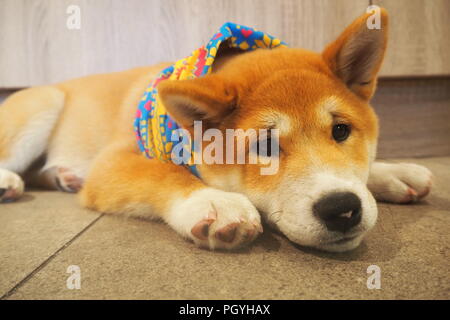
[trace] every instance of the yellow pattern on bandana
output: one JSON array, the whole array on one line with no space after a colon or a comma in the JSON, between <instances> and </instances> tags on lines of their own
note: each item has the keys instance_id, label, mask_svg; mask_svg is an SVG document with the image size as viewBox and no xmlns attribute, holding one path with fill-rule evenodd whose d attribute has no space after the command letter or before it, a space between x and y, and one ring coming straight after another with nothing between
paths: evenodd
<instances>
[{"instance_id":1,"label":"yellow pattern on bandana","mask_svg":"<svg viewBox=\"0 0 450 320\"><path fill-rule=\"evenodd\" d=\"M172 131L179 129L178 125L167 113L166 109L159 99L157 89L158 82L165 80L181 80L197 78L209 74L220 45L224 43L233 48L238 48L245 51L250 51L259 48L266 48L270 49L287 46L284 42L258 30L232 23L225 23L211 39L207 45L196 50L189 56L178 61L173 65L162 71L147 89L139 104L134 124L134 128L139 147L145 156L149 158L157 158L165 162L174 160L173 149L174 145L187 141L183 146L184 151L190 154L189 160L183 162L192 172L198 176L194 162L194 152L192 144L189 139L172 140Z\"/></svg>"}]
</instances>

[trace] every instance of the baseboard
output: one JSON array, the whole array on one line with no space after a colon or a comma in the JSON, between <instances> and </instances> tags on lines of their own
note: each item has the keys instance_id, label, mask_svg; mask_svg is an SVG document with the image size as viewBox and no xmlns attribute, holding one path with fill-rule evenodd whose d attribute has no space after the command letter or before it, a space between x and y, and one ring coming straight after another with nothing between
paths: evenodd
<instances>
[{"instance_id":1,"label":"baseboard","mask_svg":"<svg viewBox=\"0 0 450 320\"><path fill-rule=\"evenodd\" d=\"M377 92L371 102L380 118L380 135L378 153L378 158L421 157L450 155L450 78L423 78L419 79L383 79L379 81Z\"/></svg>"}]
</instances>

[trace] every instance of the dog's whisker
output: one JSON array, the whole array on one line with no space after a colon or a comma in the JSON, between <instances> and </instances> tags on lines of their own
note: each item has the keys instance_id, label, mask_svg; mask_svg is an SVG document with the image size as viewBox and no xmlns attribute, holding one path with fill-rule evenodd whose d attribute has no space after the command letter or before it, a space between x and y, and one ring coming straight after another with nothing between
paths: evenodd
<instances>
[{"instance_id":1,"label":"dog's whisker","mask_svg":"<svg viewBox=\"0 0 450 320\"><path fill-rule=\"evenodd\" d=\"M270 221L277 223L278 223L281 218L276 214L281 213L284 211L282 210L276 210L278 211L274 211L270 213L268 213L268 217Z\"/></svg>"}]
</instances>

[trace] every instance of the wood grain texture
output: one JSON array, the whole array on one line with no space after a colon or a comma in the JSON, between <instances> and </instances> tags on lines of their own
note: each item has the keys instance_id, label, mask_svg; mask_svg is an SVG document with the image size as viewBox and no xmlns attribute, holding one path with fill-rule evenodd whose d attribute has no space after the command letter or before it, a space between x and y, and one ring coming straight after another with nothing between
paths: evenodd
<instances>
[{"instance_id":1,"label":"wood grain texture","mask_svg":"<svg viewBox=\"0 0 450 320\"><path fill-rule=\"evenodd\" d=\"M0 87L9 88L46 84L89 74L122 70L137 66L148 65L163 61L172 61L183 57L206 42L226 20L254 27L279 37L294 47L302 47L320 52L326 44L334 39L345 26L366 10L368 0L177 0L57 0L0 0ZM78 5L81 10L81 30L66 29L66 10L69 5Z\"/></svg>"},{"instance_id":2,"label":"wood grain texture","mask_svg":"<svg viewBox=\"0 0 450 320\"><path fill-rule=\"evenodd\" d=\"M450 75L450 60L449 56L450 48L450 1L446 0L373 0L374 3L387 9L390 15L390 36L386 58L381 73L384 76L423 76Z\"/></svg>"},{"instance_id":3,"label":"wood grain texture","mask_svg":"<svg viewBox=\"0 0 450 320\"><path fill-rule=\"evenodd\" d=\"M206 42L222 23L231 21L258 28L281 38L292 46L321 51L326 44L331 41L355 18L365 11L370 0L137 0L0 0L0 87L9 88L46 84L89 74L122 70L132 67L179 59ZM450 50L450 0L374 0L373 2L388 9L391 17L390 40L386 59L381 73L383 77L409 76L450 75L450 60L447 55ZM69 30L66 26L67 15L66 10L69 5L78 5L81 10L81 30Z\"/></svg>"}]
</instances>

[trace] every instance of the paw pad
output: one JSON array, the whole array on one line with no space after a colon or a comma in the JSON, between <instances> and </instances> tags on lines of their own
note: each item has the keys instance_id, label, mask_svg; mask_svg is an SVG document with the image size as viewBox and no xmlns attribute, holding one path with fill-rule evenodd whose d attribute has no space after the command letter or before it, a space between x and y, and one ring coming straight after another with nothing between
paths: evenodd
<instances>
[{"instance_id":1,"label":"paw pad","mask_svg":"<svg viewBox=\"0 0 450 320\"><path fill-rule=\"evenodd\" d=\"M82 187L83 183L83 179L77 176L69 169L61 167L58 167L57 170L55 179L58 189L65 192L75 193L79 191Z\"/></svg>"},{"instance_id":2,"label":"paw pad","mask_svg":"<svg viewBox=\"0 0 450 320\"><path fill-rule=\"evenodd\" d=\"M428 184L427 182L427 185L423 191L419 194L418 195L419 198L422 198L426 196L430 193L432 186L432 180L429 180Z\"/></svg>"},{"instance_id":3,"label":"paw pad","mask_svg":"<svg viewBox=\"0 0 450 320\"><path fill-rule=\"evenodd\" d=\"M255 239L258 234L263 232L261 224L257 220L249 222L241 217L238 222L232 222L222 227L218 226L219 225L217 212L213 210L209 212L208 216L195 224L191 229L191 233L196 239L207 243L199 244L202 246L211 245L211 239L216 239L215 243L219 242L226 246L230 246L234 247L240 244L247 243ZM211 248L216 248L214 244Z\"/></svg>"},{"instance_id":4,"label":"paw pad","mask_svg":"<svg viewBox=\"0 0 450 320\"><path fill-rule=\"evenodd\" d=\"M213 249L235 249L247 244L254 240L262 230L260 223L260 217L258 212L251 202L243 195L236 193L226 192L210 188L206 188L197 191L192 194L184 201L179 203L173 210L168 222L184 236L190 238L198 247Z\"/></svg>"},{"instance_id":5,"label":"paw pad","mask_svg":"<svg viewBox=\"0 0 450 320\"><path fill-rule=\"evenodd\" d=\"M4 202L5 203L14 201L20 197L20 194L14 189L10 188L6 189L4 188L0 188L0 202Z\"/></svg>"},{"instance_id":6,"label":"paw pad","mask_svg":"<svg viewBox=\"0 0 450 320\"><path fill-rule=\"evenodd\" d=\"M234 240L236 235L237 229L238 228L240 224L238 223L232 223L218 230L215 235L217 239L227 243L232 243Z\"/></svg>"},{"instance_id":7,"label":"paw pad","mask_svg":"<svg viewBox=\"0 0 450 320\"><path fill-rule=\"evenodd\" d=\"M191 233L197 238L201 240L207 240L208 238L210 225L217 219L217 214L213 211L211 211L206 219L204 219L199 222L191 229Z\"/></svg>"},{"instance_id":8,"label":"paw pad","mask_svg":"<svg viewBox=\"0 0 450 320\"><path fill-rule=\"evenodd\" d=\"M21 197L23 193L24 188L24 184L21 178L15 173L4 169L0 169L0 202L5 203L14 201Z\"/></svg>"}]
</instances>

